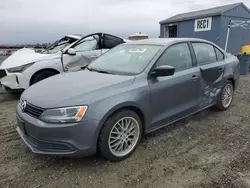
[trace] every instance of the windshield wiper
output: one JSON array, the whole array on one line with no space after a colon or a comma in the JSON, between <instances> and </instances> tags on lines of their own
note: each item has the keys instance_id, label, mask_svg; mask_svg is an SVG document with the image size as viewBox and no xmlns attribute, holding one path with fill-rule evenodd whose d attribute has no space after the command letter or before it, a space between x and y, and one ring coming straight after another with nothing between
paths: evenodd
<instances>
[{"instance_id":1,"label":"windshield wiper","mask_svg":"<svg viewBox=\"0 0 250 188\"><path fill-rule=\"evenodd\" d=\"M98 73L111 74L115 74L107 71L106 71L95 69L87 67L84 68L87 68L87 70L92 71L98 72Z\"/></svg>"}]
</instances>

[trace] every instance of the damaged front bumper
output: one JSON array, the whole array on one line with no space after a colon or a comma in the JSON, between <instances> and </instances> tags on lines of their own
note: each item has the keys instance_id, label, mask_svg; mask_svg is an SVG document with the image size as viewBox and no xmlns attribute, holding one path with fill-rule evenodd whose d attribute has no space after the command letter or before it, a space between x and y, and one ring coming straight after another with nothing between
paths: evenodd
<instances>
[{"instance_id":1,"label":"damaged front bumper","mask_svg":"<svg viewBox=\"0 0 250 188\"><path fill-rule=\"evenodd\" d=\"M6 75L1 78L0 79L0 86L5 89L8 90L23 90L24 88L20 82L20 76L22 75L14 74L8 74L6 70Z\"/></svg>"}]
</instances>

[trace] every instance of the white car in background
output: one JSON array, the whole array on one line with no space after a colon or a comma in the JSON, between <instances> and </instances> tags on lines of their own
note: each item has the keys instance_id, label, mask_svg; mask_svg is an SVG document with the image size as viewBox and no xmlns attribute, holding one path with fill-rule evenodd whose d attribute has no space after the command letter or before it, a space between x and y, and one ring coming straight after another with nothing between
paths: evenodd
<instances>
[{"instance_id":1,"label":"white car in background","mask_svg":"<svg viewBox=\"0 0 250 188\"><path fill-rule=\"evenodd\" d=\"M70 44L63 43L59 41L51 45L46 49L39 53L33 50L29 49L22 49L18 51L12 55L3 62L0 67L0 82L3 87L7 90L22 90L26 89L30 86L44 79L60 73L71 71L76 71L80 70L102 54L114 47L118 45L128 41L119 37L104 33L97 33L88 35Z\"/></svg>"}]
</instances>

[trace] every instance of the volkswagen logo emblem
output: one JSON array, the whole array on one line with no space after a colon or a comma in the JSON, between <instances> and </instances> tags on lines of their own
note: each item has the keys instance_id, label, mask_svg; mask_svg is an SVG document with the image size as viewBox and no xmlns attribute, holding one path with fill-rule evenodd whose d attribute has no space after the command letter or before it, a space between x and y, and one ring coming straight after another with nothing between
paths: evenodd
<instances>
[{"instance_id":1,"label":"volkswagen logo emblem","mask_svg":"<svg viewBox=\"0 0 250 188\"><path fill-rule=\"evenodd\" d=\"M25 101L21 101L21 107L22 111L25 111L27 104L27 102Z\"/></svg>"}]
</instances>

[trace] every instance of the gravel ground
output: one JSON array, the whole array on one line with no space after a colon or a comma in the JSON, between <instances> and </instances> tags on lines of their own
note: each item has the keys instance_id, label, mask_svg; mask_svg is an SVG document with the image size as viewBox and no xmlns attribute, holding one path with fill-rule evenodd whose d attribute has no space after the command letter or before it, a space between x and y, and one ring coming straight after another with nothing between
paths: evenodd
<instances>
[{"instance_id":1,"label":"gravel ground","mask_svg":"<svg viewBox=\"0 0 250 188\"><path fill-rule=\"evenodd\" d=\"M91 188L102 188L106 187L111 188L123 187L134 188L138 187L169 188L179 188L183 187L190 188L217 188L250 187L250 121L249 117L250 107L250 75L241 78L240 85L236 93L234 101L230 109L225 112L217 112L209 109L181 121L172 125L147 135L142 141L133 155L128 159L119 163L110 163L97 156L78 159L69 159L41 156L33 154L22 145L18 135L15 130L16 125L15 116L15 109L19 96L0 91L0 185L1 188L27 188L82 188L86 187Z\"/></svg>"}]
</instances>

